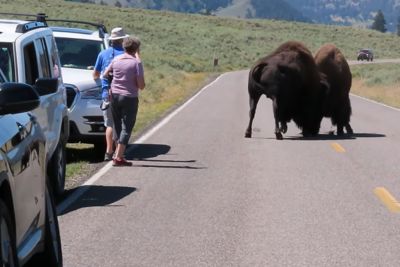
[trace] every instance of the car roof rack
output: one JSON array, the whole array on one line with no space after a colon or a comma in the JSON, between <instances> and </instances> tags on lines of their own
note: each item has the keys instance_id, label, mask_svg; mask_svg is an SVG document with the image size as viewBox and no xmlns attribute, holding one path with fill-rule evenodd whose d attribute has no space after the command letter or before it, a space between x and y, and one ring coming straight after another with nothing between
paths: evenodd
<instances>
[{"instance_id":1,"label":"car roof rack","mask_svg":"<svg viewBox=\"0 0 400 267\"><path fill-rule=\"evenodd\" d=\"M48 21L55 22L63 22L72 23L83 24L92 26L96 27L99 31L99 37L104 39L106 32L107 34L107 30L104 24L88 22L86 21L73 20L65 19L49 19L47 15L44 13L31 14L13 13L0 13L0 15L22 16L27 17L34 17L36 18L36 22L44 23L45 25L41 27L45 27L48 26L47 23ZM32 19L29 20L32 21Z\"/></svg>"},{"instance_id":2,"label":"car roof rack","mask_svg":"<svg viewBox=\"0 0 400 267\"><path fill-rule=\"evenodd\" d=\"M15 31L19 33L24 33L35 29L48 27L47 22L40 17L39 18L39 14L37 15L26 14L16 13L6 13L0 12L0 15L22 16L29 17L34 16L37 18L36 21L31 20L27 20L28 22L20 24L18 24Z\"/></svg>"}]
</instances>

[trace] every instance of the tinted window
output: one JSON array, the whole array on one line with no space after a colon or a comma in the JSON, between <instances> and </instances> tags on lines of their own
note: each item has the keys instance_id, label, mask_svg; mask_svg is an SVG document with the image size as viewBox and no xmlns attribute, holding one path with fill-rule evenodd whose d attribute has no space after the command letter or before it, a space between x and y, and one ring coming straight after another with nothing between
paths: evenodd
<instances>
[{"instance_id":1,"label":"tinted window","mask_svg":"<svg viewBox=\"0 0 400 267\"><path fill-rule=\"evenodd\" d=\"M25 67L25 75L26 83L31 84L29 85L34 85L34 84L36 80L39 76L38 68L38 64L36 56L35 47L33 42L28 44L24 47L24 51Z\"/></svg>"},{"instance_id":2,"label":"tinted window","mask_svg":"<svg viewBox=\"0 0 400 267\"><path fill-rule=\"evenodd\" d=\"M56 41L62 67L84 69L93 69L97 58L97 55L104 49L102 41L85 40L79 39L75 39L56 37Z\"/></svg>"},{"instance_id":3,"label":"tinted window","mask_svg":"<svg viewBox=\"0 0 400 267\"><path fill-rule=\"evenodd\" d=\"M50 65L49 56L47 52L48 51L47 48L45 41L43 38L40 38L37 42L37 49L39 57L40 67L40 69L42 73L42 77L47 78L48 78L52 77Z\"/></svg>"},{"instance_id":4,"label":"tinted window","mask_svg":"<svg viewBox=\"0 0 400 267\"><path fill-rule=\"evenodd\" d=\"M50 50L51 57L50 59L50 63L52 67L53 71L52 76L54 78L59 78L60 76L60 64L59 60L57 47L54 38L51 36L46 36L47 45L49 46Z\"/></svg>"},{"instance_id":5,"label":"tinted window","mask_svg":"<svg viewBox=\"0 0 400 267\"><path fill-rule=\"evenodd\" d=\"M14 67L14 61L13 52L11 44L5 43L0 43L0 72L1 70L0 76L7 79L9 81L14 81L16 80L15 76Z\"/></svg>"}]
</instances>

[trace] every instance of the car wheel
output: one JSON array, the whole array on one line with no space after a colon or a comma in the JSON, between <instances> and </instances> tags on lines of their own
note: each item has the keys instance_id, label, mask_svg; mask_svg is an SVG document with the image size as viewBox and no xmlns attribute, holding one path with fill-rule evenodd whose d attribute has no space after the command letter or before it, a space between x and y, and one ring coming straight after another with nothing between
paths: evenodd
<instances>
[{"instance_id":1,"label":"car wheel","mask_svg":"<svg viewBox=\"0 0 400 267\"><path fill-rule=\"evenodd\" d=\"M63 265L61 241L55 203L52 195L50 191L46 186L45 204L46 208L45 231L45 237L44 242L45 250L37 256L34 262L36 266L45 266L62 267Z\"/></svg>"},{"instance_id":2,"label":"car wheel","mask_svg":"<svg viewBox=\"0 0 400 267\"><path fill-rule=\"evenodd\" d=\"M104 141L100 141L93 144L94 146L94 150L95 158L97 159L101 159L103 158L106 151L106 142Z\"/></svg>"},{"instance_id":3,"label":"car wheel","mask_svg":"<svg viewBox=\"0 0 400 267\"><path fill-rule=\"evenodd\" d=\"M15 237L13 228L12 223L11 216L7 207L4 202L0 199L0 266L14 267L17 266L17 261L15 241Z\"/></svg>"},{"instance_id":4,"label":"car wheel","mask_svg":"<svg viewBox=\"0 0 400 267\"><path fill-rule=\"evenodd\" d=\"M48 173L54 193L57 199L61 197L64 192L65 183L66 167L66 154L65 147L62 141L60 140L52 157L49 163L49 171Z\"/></svg>"}]
</instances>

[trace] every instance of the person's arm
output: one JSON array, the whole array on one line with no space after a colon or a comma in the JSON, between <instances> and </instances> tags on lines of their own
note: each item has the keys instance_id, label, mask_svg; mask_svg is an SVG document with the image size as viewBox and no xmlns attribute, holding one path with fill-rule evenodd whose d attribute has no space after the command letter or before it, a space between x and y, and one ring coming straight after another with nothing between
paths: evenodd
<instances>
[{"instance_id":1,"label":"person's arm","mask_svg":"<svg viewBox=\"0 0 400 267\"><path fill-rule=\"evenodd\" d=\"M109 73L112 72L113 62L113 60L106 69L103 74L103 79L108 79Z\"/></svg>"},{"instance_id":2,"label":"person's arm","mask_svg":"<svg viewBox=\"0 0 400 267\"><path fill-rule=\"evenodd\" d=\"M145 83L144 76L139 76L137 79L137 87L141 90L143 90L145 87Z\"/></svg>"},{"instance_id":3,"label":"person's arm","mask_svg":"<svg viewBox=\"0 0 400 267\"><path fill-rule=\"evenodd\" d=\"M138 52L136 52L135 56L138 61L138 65L137 86L140 90L143 90L145 88L145 84L144 73L143 66L141 61L140 56Z\"/></svg>"},{"instance_id":4,"label":"person's arm","mask_svg":"<svg viewBox=\"0 0 400 267\"><path fill-rule=\"evenodd\" d=\"M96 80L100 78L100 72L96 70L94 70L92 76L93 74L93 79Z\"/></svg>"},{"instance_id":5,"label":"person's arm","mask_svg":"<svg viewBox=\"0 0 400 267\"><path fill-rule=\"evenodd\" d=\"M96 61L93 73L92 74L94 80L95 80L99 79L101 74L101 70L102 62L101 55L99 54Z\"/></svg>"}]
</instances>

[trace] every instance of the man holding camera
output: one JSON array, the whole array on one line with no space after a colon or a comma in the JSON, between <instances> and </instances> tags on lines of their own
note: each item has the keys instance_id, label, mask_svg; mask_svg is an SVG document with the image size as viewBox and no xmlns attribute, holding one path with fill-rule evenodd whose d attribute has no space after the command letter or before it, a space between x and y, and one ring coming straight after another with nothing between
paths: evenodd
<instances>
[{"instance_id":1,"label":"man holding camera","mask_svg":"<svg viewBox=\"0 0 400 267\"><path fill-rule=\"evenodd\" d=\"M101 78L105 70L111 62L113 58L124 53L124 50L122 46L122 43L125 38L129 37L120 26L112 30L109 39L111 43L109 48L100 52L97 58L96 63L94 68L93 77L95 80ZM106 139L106 150L104 158L105 161L109 161L113 159L114 148L113 135L113 121L112 117L111 108L109 108L110 98L108 90L109 90L109 81L106 79L101 79L102 89L102 96L103 102L101 108L103 112L104 122L106 129L105 135Z\"/></svg>"}]
</instances>

